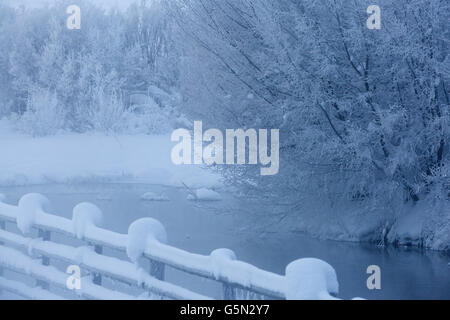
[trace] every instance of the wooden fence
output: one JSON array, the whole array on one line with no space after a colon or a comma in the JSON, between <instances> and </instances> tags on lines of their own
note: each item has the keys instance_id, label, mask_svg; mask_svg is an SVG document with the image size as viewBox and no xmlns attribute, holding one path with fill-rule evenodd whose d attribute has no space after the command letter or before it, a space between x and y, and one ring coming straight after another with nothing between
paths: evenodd
<instances>
[{"instance_id":1,"label":"wooden fence","mask_svg":"<svg viewBox=\"0 0 450 320\"><path fill-rule=\"evenodd\" d=\"M63 297L93 299L117 299L158 298L190 300L204 300L212 298L169 282L165 278L165 271L167 267L189 274L217 282L222 285L223 299L231 300L243 297L242 293L246 293L248 297L263 299L333 299L338 290L338 286L334 269L325 262L315 259L303 259L295 261L287 267L285 276L265 271L247 263L237 260L233 252L227 249L218 249L207 255L194 254L171 246L165 243L165 229L159 222L150 218L141 219L131 225L128 234L117 233L98 227L100 211L93 205L85 203L76 206L72 220L51 214L45 211L48 200L40 194L28 194L20 199L18 206L7 204L0 200L0 290L4 290L28 299L58 299ZM62 266L77 265L83 273L80 289L72 290L67 283L70 276ZM114 283L119 283L150 293L145 296L133 295L130 290L120 290L113 286L104 284L105 280ZM34 278L34 284L27 283L22 278ZM72 244L80 242L81 246L76 246ZM131 253L137 257L129 258Z\"/></svg>"}]
</instances>

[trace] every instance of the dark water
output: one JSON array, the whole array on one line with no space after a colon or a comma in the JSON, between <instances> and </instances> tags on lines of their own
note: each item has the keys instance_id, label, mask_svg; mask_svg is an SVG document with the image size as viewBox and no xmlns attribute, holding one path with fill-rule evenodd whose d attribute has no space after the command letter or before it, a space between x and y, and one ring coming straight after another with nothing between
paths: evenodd
<instances>
[{"instance_id":1,"label":"dark water","mask_svg":"<svg viewBox=\"0 0 450 320\"><path fill-rule=\"evenodd\" d=\"M22 195L31 192L38 192L47 196L51 201L54 212L70 218L72 208L80 202L89 201L99 206L104 214L104 227L119 232L126 233L129 225L138 218L153 217L161 221L167 229L170 244L195 253L206 254L217 248L228 248L235 251L239 259L253 264L264 269L282 274L287 264L296 259L307 257L315 257L325 260L336 269L340 286L340 298L362 297L370 299L450 299L450 256L437 252L403 248L379 248L374 245L315 240L300 234L279 232L263 233L260 225L248 218L248 213L259 209L250 202L225 197L224 201L212 203L197 203L186 200L187 192L182 189L140 184L87 184L85 185L54 185L0 188L0 193L7 195L7 202L15 204ZM367 278L366 269L371 265L378 265L381 269L381 290L369 291L366 285ZM140 200L140 195L149 191L158 193L163 192L170 198L170 202L150 202Z\"/></svg>"}]
</instances>

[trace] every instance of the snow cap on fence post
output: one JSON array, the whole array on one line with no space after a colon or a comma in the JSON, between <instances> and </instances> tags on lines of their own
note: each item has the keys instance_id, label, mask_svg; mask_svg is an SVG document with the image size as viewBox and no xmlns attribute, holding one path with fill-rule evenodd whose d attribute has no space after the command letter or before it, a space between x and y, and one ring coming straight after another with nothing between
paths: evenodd
<instances>
[{"instance_id":1,"label":"snow cap on fence post","mask_svg":"<svg viewBox=\"0 0 450 320\"><path fill-rule=\"evenodd\" d=\"M164 227L158 220L151 218L142 218L132 223L129 227L128 231L127 254L131 261L136 263L140 257L144 254L146 248L149 240L157 241L166 244L167 242L167 235L166 231Z\"/></svg>"},{"instance_id":2,"label":"snow cap on fence post","mask_svg":"<svg viewBox=\"0 0 450 320\"><path fill-rule=\"evenodd\" d=\"M235 252L229 249L221 248L222 249L217 249L211 252L210 257L211 262L212 266L212 270L215 278L219 281L223 276L223 271L227 263L238 260L237 259ZM236 300L236 287L232 284L225 281L222 285L223 295L223 300Z\"/></svg>"},{"instance_id":3,"label":"snow cap on fence post","mask_svg":"<svg viewBox=\"0 0 450 320\"><path fill-rule=\"evenodd\" d=\"M44 196L40 194L36 193L31 193L23 196L19 201L18 205L17 226L22 233L25 234L29 233L35 222L37 215L41 212L49 211L50 207L50 201Z\"/></svg>"},{"instance_id":4,"label":"snow cap on fence post","mask_svg":"<svg viewBox=\"0 0 450 320\"><path fill-rule=\"evenodd\" d=\"M210 257L212 265L214 275L216 279L220 278L222 268L224 263L237 260L236 254L232 250L224 248L220 248L222 249L217 249L211 252Z\"/></svg>"},{"instance_id":5,"label":"snow cap on fence post","mask_svg":"<svg viewBox=\"0 0 450 320\"><path fill-rule=\"evenodd\" d=\"M319 300L336 299L330 294L338 294L339 286L334 268L323 260L312 258L306 258L291 262L286 268L286 290L285 294L287 300Z\"/></svg>"},{"instance_id":6,"label":"snow cap on fence post","mask_svg":"<svg viewBox=\"0 0 450 320\"><path fill-rule=\"evenodd\" d=\"M83 239L88 227L93 226L100 227L102 223L103 217L102 211L95 205L91 203L84 202L75 206L73 210L72 220L73 228L73 232L78 239Z\"/></svg>"}]
</instances>

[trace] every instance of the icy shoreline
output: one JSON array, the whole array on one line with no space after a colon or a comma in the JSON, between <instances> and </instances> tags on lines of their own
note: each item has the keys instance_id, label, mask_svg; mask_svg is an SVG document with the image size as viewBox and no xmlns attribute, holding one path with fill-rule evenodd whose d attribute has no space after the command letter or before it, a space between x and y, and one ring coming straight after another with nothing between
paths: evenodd
<instances>
[{"instance_id":1,"label":"icy shoreline","mask_svg":"<svg viewBox=\"0 0 450 320\"><path fill-rule=\"evenodd\" d=\"M220 176L200 166L177 166L172 163L170 157L171 146L170 136L125 135L115 136L97 133L77 134L65 134L54 136L36 138L26 135L12 132L3 121L0 133L0 187L68 183L142 183L176 187L181 187L185 184L194 189L221 187ZM322 213L322 218L313 207L310 216L301 215L301 219L292 224L295 228L316 238L358 242L368 242L418 247L441 251L450 251L450 210L443 205L431 215L429 211L433 206L426 201L422 201L413 208L403 208L395 221L385 228L380 221L371 219L374 215L364 216L363 220L351 215L341 215L338 223L329 220L329 213Z\"/></svg>"},{"instance_id":2,"label":"icy shoreline","mask_svg":"<svg viewBox=\"0 0 450 320\"><path fill-rule=\"evenodd\" d=\"M363 216L348 214L342 214L339 218L339 223L334 220L336 216L331 213L319 215L303 215L290 221L291 231L298 233L303 233L318 239L325 240L340 241L356 243L369 243L381 247L394 247L415 248L450 253L450 210L445 201L436 202L425 198L414 205L408 204L396 209L396 217L387 222L378 214Z\"/></svg>"}]
</instances>

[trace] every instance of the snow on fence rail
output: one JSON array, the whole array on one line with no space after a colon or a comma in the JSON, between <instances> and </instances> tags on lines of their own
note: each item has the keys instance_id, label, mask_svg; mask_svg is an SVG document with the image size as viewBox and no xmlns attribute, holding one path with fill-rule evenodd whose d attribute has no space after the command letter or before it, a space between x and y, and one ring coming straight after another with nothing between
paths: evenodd
<instances>
[{"instance_id":1,"label":"snow on fence rail","mask_svg":"<svg viewBox=\"0 0 450 320\"><path fill-rule=\"evenodd\" d=\"M238 299L238 291L253 293L263 298L286 299L333 299L338 292L338 284L335 270L324 261L312 258L296 260L287 266L285 276L262 270L250 264L237 260L234 252L228 249L216 249L209 255L194 254L168 245L166 231L160 222L151 218L140 219L131 224L126 235L100 228L103 213L94 205L89 203L81 203L74 208L72 220L48 213L49 200L40 194L27 194L19 200L18 206L6 204L0 195L0 288L31 299L53 299L59 297L49 291L50 285L66 291L66 282L69 275L51 265L51 261L59 261L78 266L91 276L83 278L83 287L76 291L77 295L89 299L134 299L138 297L109 289L101 285L104 277L109 279L144 289L150 293L169 299L203 300L211 298L165 281L165 267L169 266L182 272L217 281L223 285L223 299ZM36 278L36 286L32 288L22 283L5 278L2 268ZM51 241L53 234L61 235L83 241L84 246L76 247ZM130 261L124 260L103 254L104 248L125 253ZM22 235L7 231L7 223L16 224ZM32 230L38 230L38 238L28 237ZM145 260L149 260L149 267L145 267Z\"/></svg>"}]
</instances>

